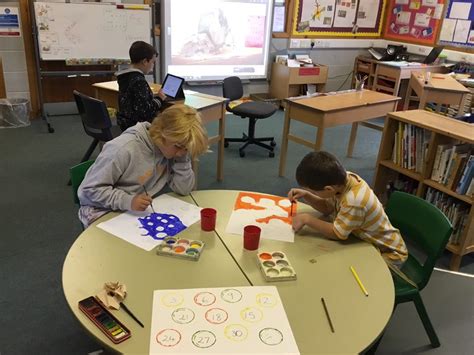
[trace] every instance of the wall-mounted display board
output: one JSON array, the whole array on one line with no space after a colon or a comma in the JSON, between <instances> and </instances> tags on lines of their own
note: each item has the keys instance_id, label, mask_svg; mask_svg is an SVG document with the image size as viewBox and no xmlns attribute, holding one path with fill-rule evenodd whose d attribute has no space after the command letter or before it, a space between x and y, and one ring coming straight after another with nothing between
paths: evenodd
<instances>
[{"instance_id":1,"label":"wall-mounted display board","mask_svg":"<svg viewBox=\"0 0 474 355\"><path fill-rule=\"evenodd\" d=\"M294 18L292 32L292 36L336 37L376 37L381 36L383 15L387 0L296 0Z\"/></svg>"},{"instance_id":2,"label":"wall-mounted display board","mask_svg":"<svg viewBox=\"0 0 474 355\"><path fill-rule=\"evenodd\" d=\"M443 12L445 0L390 0L386 14L386 21L384 35L385 39L428 45L434 45L440 28Z\"/></svg>"},{"instance_id":3,"label":"wall-mounted display board","mask_svg":"<svg viewBox=\"0 0 474 355\"><path fill-rule=\"evenodd\" d=\"M439 38L439 44L465 48L474 48L474 4L473 0L450 0L448 4Z\"/></svg>"}]
</instances>

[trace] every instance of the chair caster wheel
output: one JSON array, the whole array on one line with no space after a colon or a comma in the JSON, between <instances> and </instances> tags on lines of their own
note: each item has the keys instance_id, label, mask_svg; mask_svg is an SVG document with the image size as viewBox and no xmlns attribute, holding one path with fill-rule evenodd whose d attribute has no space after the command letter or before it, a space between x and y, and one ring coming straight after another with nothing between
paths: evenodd
<instances>
[{"instance_id":1,"label":"chair caster wheel","mask_svg":"<svg viewBox=\"0 0 474 355\"><path fill-rule=\"evenodd\" d=\"M227 148L229 146L229 142L225 141L224 143L224 147Z\"/></svg>"},{"instance_id":2,"label":"chair caster wheel","mask_svg":"<svg viewBox=\"0 0 474 355\"><path fill-rule=\"evenodd\" d=\"M273 139L270 144L273 148L274 147L276 146L276 143Z\"/></svg>"},{"instance_id":3,"label":"chair caster wheel","mask_svg":"<svg viewBox=\"0 0 474 355\"><path fill-rule=\"evenodd\" d=\"M239 151L240 158L241 157L245 157L245 152L243 151Z\"/></svg>"},{"instance_id":4,"label":"chair caster wheel","mask_svg":"<svg viewBox=\"0 0 474 355\"><path fill-rule=\"evenodd\" d=\"M273 152L269 152L269 157L273 158L275 155L275 153Z\"/></svg>"}]
</instances>

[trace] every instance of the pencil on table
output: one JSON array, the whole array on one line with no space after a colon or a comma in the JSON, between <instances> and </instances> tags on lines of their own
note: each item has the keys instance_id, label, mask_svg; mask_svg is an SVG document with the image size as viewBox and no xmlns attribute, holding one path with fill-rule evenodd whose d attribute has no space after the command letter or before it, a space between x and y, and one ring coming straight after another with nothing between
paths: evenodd
<instances>
[{"instance_id":1,"label":"pencil on table","mask_svg":"<svg viewBox=\"0 0 474 355\"><path fill-rule=\"evenodd\" d=\"M356 280L364 294L366 295L364 296L369 296L368 292L367 291L361 281L358 275L353 267L354 266L350 266L351 271Z\"/></svg>"},{"instance_id":2,"label":"pencil on table","mask_svg":"<svg viewBox=\"0 0 474 355\"><path fill-rule=\"evenodd\" d=\"M325 313L332 332L333 333L335 333L335 331L329 314L325 301L323 297L321 297L321 300Z\"/></svg>"}]
</instances>

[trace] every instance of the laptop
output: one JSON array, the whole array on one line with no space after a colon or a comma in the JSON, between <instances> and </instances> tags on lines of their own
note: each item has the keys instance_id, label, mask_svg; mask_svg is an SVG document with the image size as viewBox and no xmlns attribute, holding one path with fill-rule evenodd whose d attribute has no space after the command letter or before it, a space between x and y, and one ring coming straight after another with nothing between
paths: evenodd
<instances>
[{"instance_id":1,"label":"laptop","mask_svg":"<svg viewBox=\"0 0 474 355\"><path fill-rule=\"evenodd\" d=\"M435 46L426 57L421 56L411 55L408 57L408 61L413 62L419 62L425 64L432 64L438 57L444 48L444 46Z\"/></svg>"},{"instance_id":2,"label":"laptop","mask_svg":"<svg viewBox=\"0 0 474 355\"><path fill-rule=\"evenodd\" d=\"M166 96L164 101L167 102L179 100L183 100L186 98L184 97L183 84L185 83L185 79L171 74L167 74L162 84L161 89Z\"/></svg>"}]
</instances>

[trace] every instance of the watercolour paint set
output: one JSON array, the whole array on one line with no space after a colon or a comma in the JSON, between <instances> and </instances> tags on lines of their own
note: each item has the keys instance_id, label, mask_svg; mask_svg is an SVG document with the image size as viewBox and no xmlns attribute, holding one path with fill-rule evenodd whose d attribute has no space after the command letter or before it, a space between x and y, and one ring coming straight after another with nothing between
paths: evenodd
<instances>
[{"instance_id":1,"label":"watercolour paint set","mask_svg":"<svg viewBox=\"0 0 474 355\"><path fill-rule=\"evenodd\" d=\"M165 237L162 244L158 246L157 250L157 254L191 260L195 261L199 260L201 254L203 250L205 244L203 241L172 237Z\"/></svg>"},{"instance_id":2,"label":"watercolour paint set","mask_svg":"<svg viewBox=\"0 0 474 355\"><path fill-rule=\"evenodd\" d=\"M131 331L126 327L114 316L94 297L91 296L78 302L81 310L113 343L118 344L131 337Z\"/></svg>"},{"instance_id":3,"label":"watercolour paint set","mask_svg":"<svg viewBox=\"0 0 474 355\"><path fill-rule=\"evenodd\" d=\"M279 251L273 252L260 252L257 257L258 257L258 261L264 277L266 281L283 281L296 280L296 273L294 269L291 265L288 259L284 253Z\"/></svg>"}]
</instances>

